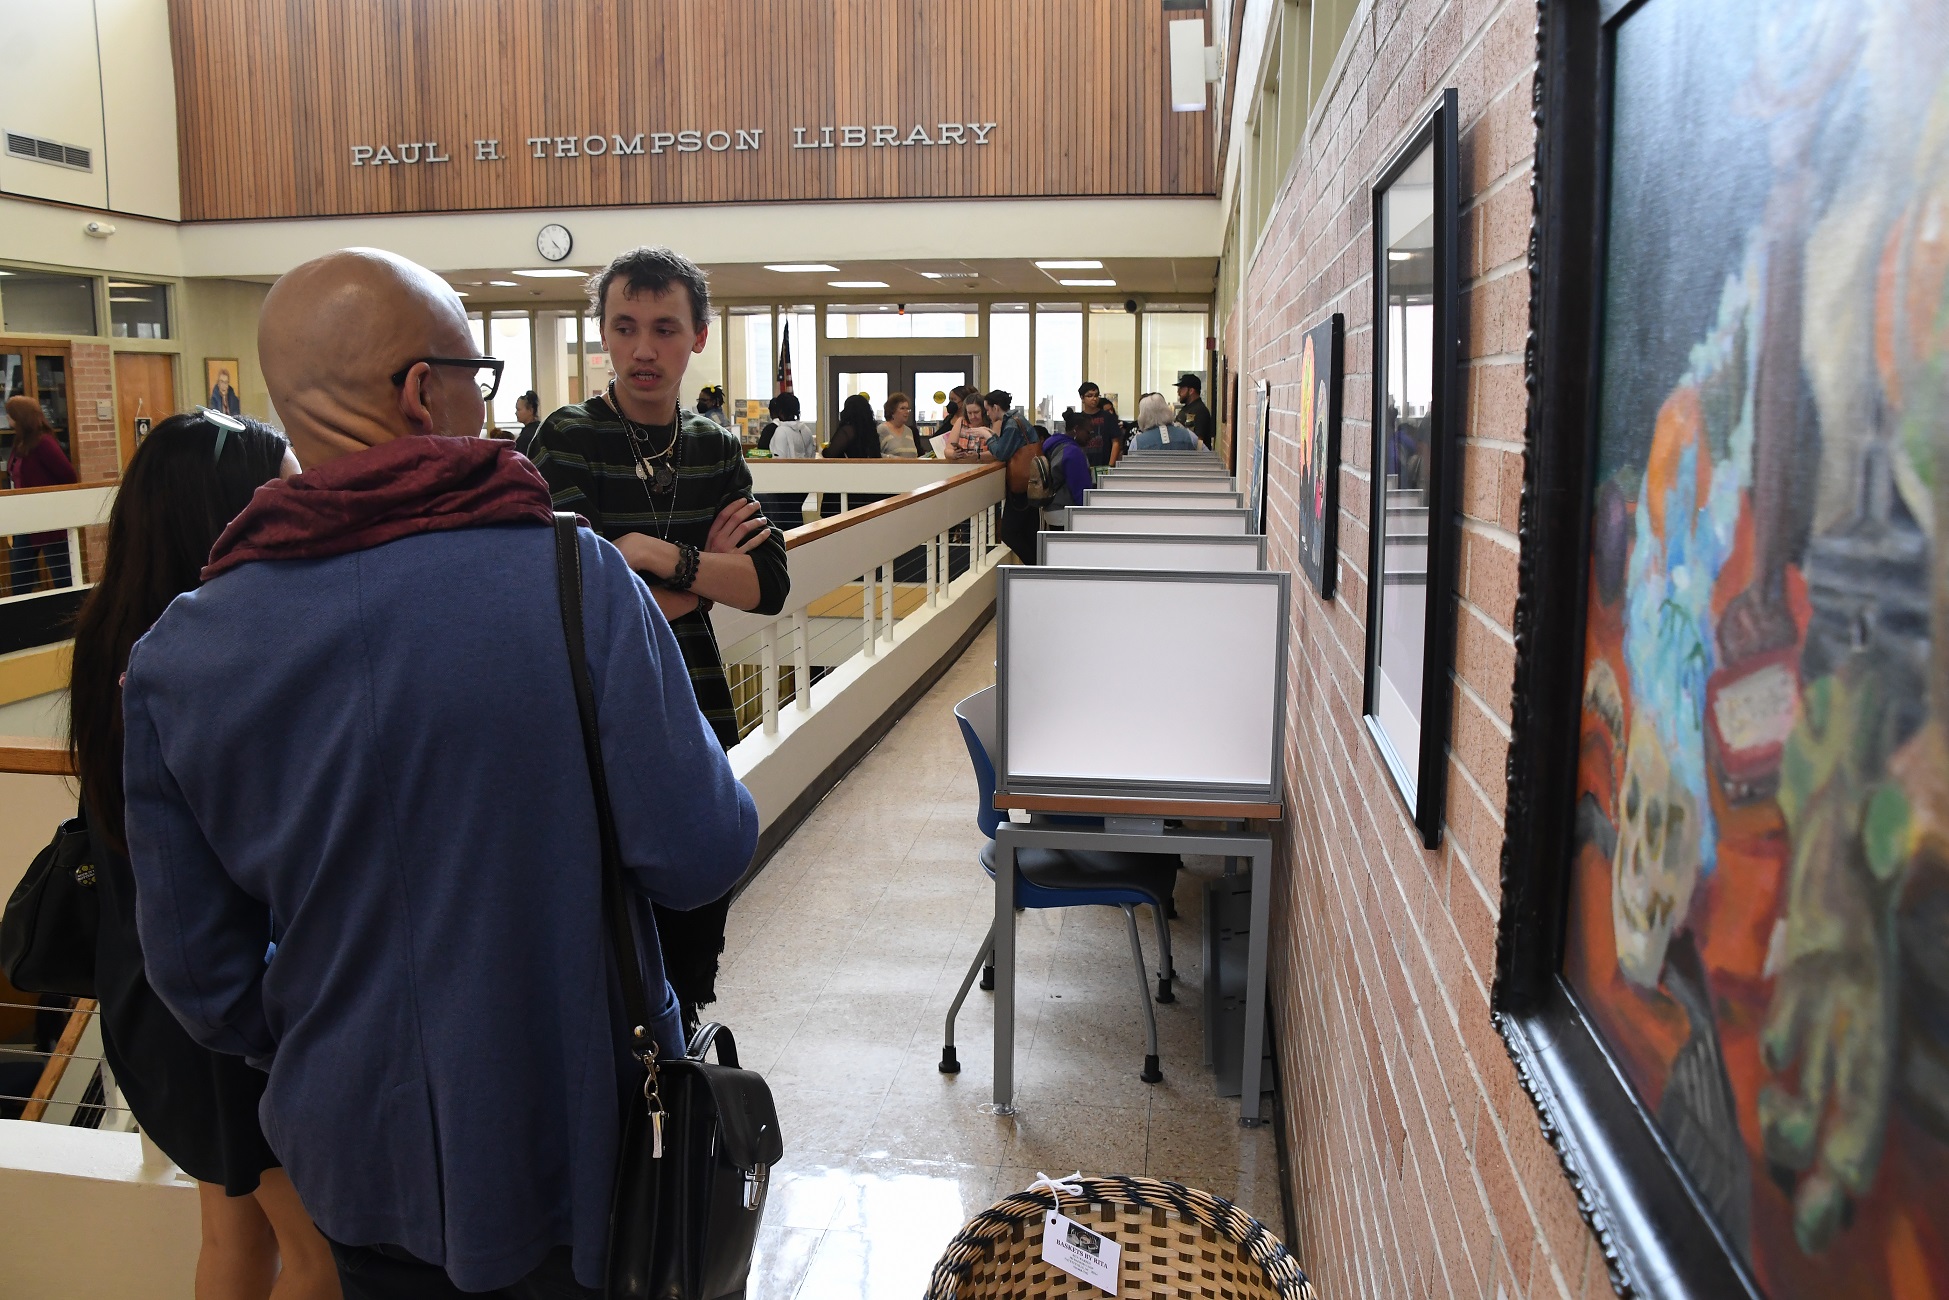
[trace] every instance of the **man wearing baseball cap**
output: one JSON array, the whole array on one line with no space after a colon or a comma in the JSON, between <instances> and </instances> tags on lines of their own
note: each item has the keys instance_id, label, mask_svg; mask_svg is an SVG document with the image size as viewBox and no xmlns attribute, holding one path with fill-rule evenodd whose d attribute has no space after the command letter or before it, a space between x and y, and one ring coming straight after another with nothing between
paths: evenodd
<instances>
[{"instance_id":1,"label":"man wearing baseball cap","mask_svg":"<svg viewBox=\"0 0 1949 1300\"><path fill-rule=\"evenodd\" d=\"M1205 446L1210 447L1215 439L1215 419L1201 397L1202 377L1194 372L1181 373L1177 386L1179 405L1176 412L1176 421L1191 430Z\"/></svg>"}]
</instances>

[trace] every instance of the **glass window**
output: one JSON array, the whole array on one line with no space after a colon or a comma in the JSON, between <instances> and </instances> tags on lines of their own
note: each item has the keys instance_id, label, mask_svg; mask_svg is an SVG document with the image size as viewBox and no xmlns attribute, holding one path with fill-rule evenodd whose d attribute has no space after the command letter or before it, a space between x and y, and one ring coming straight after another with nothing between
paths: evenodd
<instances>
[{"instance_id":1,"label":"glass window","mask_svg":"<svg viewBox=\"0 0 1949 1300\"><path fill-rule=\"evenodd\" d=\"M110 280L108 284L112 335L117 338L166 339L171 337L168 304L168 289L164 285L141 282Z\"/></svg>"},{"instance_id":2,"label":"glass window","mask_svg":"<svg viewBox=\"0 0 1949 1300\"><path fill-rule=\"evenodd\" d=\"M73 457L68 378L68 353L65 347L16 347L0 350L0 460L11 455L13 428L4 410L4 398L24 396L34 399L63 450Z\"/></svg>"},{"instance_id":3,"label":"glass window","mask_svg":"<svg viewBox=\"0 0 1949 1300\"><path fill-rule=\"evenodd\" d=\"M762 429L770 399L775 393L776 359L773 352L771 307L733 307L724 318L729 353L730 373L725 389L727 394L727 412L735 424L747 423L752 419L759 419L758 429ZM686 380L684 400L691 403L703 385Z\"/></svg>"},{"instance_id":4,"label":"glass window","mask_svg":"<svg viewBox=\"0 0 1949 1300\"><path fill-rule=\"evenodd\" d=\"M828 309L827 338L906 338L975 337L979 331L978 309L973 304L918 304L903 311L901 304L876 304L863 306L835 306Z\"/></svg>"},{"instance_id":5,"label":"glass window","mask_svg":"<svg viewBox=\"0 0 1949 1300\"><path fill-rule=\"evenodd\" d=\"M1080 304L1038 304L1036 308L1036 377L1035 418L1040 422L1059 420L1062 410L1077 405L1077 390L1083 379L1082 334L1082 310Z\"/></svg>"},{"instance_id":6,"label":"glass window","mask_svg":"<svg viewBox=\"0 0 1949 1300\"><path fill-rule=\"evenodd\" d=\"M534 382L540 401L539 414L543 417L576 399L572 394L576 378L575 355L575 315L571 312L537 312L536 323L536 361Z\"/></svg>"},{"instance_id":7,"label":"glass window","mask_svg":"<svg viewBox=\"0 0 1949 1300\"><path fill-rule=\"evenodd\" d=\"M995 304L990 310L989 323L987 388L1009 391L1023 407L1031 411L1031 418L1039 422L1047 418L1039 409L1030 388L1029 308L1027 304Z\"/></svg>"},{"instance_id":8,"label":"glass window","mask_svg":"<svg viewBox=\"0 0 1949 1300\"><path fill-rule=\"evenodd\" d=\"M67 335L93 335L98 333L94 278L23 271L0 272L0 319L9 333Z\"/></svg>"},{"instance_id":9,"label":"glass window","mask_svg":"<svg viewBox=\"0 0 1949 1300\"><path fill-rule=\"evenodd\" d=\"M583 324L583 344L585 356L585 379L583 400L604 392L613 378L613 370L601 337L601 325L599 317L585 317Z\"/></svg>"},{"instance_id":10,"label":"glass window","mask_svg":"<svg viewBox=\"0 0 1949 1300\"><path fill-rule=\"evenodd\" d=\"M1142 390L1161 392L1176 403L1175 391L1178 378L1186 372L1198 373L1204 380L1206 390L1211 391L1210 377L1204 373L1206 364L1207 317L1202 309L1192 310L1174 307L1147 308L1144 320Z\"/></svg>"},{"instance_id":11,"label":"glass window","mask_svg":"<svg viewBox=\"0 0 1949 1300\"><path fill-rule=\"evenodd\" d=\"M1446 662L1452 617L1450 516L1455 506L1444 498L1441 462L1448 435L1454 347L1441 347L1442 319L1453 310L1455 269L1443 254L1453 222L1453 167L1437 168L1437 156L1452 157L1453 119L1439 112L1374 196L1377 232L1374 445L1372 568L1378 579L1370 590L1365 711L1369 727L1430 848L1440 843L1443 747L1446 742ZM1428 660L1439 645L1440 661Z\"/></svg>"},{"instance_id":12,"label":"glass window","mask_svg":"<svg viewBox=\"0 0 1949 1300\"><path fill-rule=\"evenodd\" d=\"M500 384L492 404L491 421L495 427L518 430L520 423L515 411L515 402L526 392L535 387L535 373L532 330L529 316L524 312L517 314L496 314L491 317L488 354L501 359L505 362Z\"/></svg>"},{"instance_id":13,"label":"glass window","mask_svg":"<svg viewBox=\"0 0 1949 1300\"><path fill-rule=\"evenodd\" d=\"M1084 379L1098 384L1103 396L1113 404L1120 419L1135 420L1138 394L1133 389L1137 381L1136 315L1125 311L1120 304L1091 304L1089 327L1089 357L1085 368Z\"/></svg>"}]
</instances>

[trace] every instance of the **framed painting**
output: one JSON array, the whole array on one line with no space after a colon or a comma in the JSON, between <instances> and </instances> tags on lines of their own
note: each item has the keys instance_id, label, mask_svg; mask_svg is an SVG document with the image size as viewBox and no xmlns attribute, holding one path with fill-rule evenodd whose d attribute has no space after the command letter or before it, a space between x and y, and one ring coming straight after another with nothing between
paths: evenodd
<instances>
[{"instance_id":1,"label":"framed painting","mask_svg":"<svg viewBox=\"0 0 1949 1300\"><path fill-rule=\"evenodd\" d=\"M204 405L210 409L233 416L241 416L242 410L237 384L241 371L237 358L205 358L206 373Z\"/></svg>"},{"instance_id":2,"label":"framed painting","mask_svg":"<svg viewBox=\"0 0 1949 1300\"><path fill-rule=\"evenodd\" d=\"M1459 322L1457 93L1449 88L1383 171L1373 190L1374 368L1370 576L1363 712L1367 729L1429 849L1441 843L1452 687L1448 676L1455 635L1455 572L1459 540L1457 520L1462 421L1458 386Z\"/></svg>"},{"instance_id":3,"label":"framed painting","mask_svg":"<svg viewBox=\"0 0 1949 1300\"><path fill-rule=\"evenodd\" d=\"M1495 1015L1601 1244L1617 1291L1628 1296L1929 1297L1949 1295L1949 570L1949 230L1949 13L1839 0L1542 0L1528 445Z\"/></svg>"},{"instance_id":4,"label":"framed painting","mask_svg":"<svg viewBox=\"0 0 1949 1300\"><path fill-rule=\"evenodd\" d=\"M1337 573L1337 530L1344 317L1336 312L1303 335L1300 363L1298 485L1299 528L1298 537L1300 564L1324 600L1333 598Z\"/></svg>"},{"instance_id":5,"label":"framed painting","mask_svg":"<svg viewBox=\"0 0 1949 1300\"><path fill-rule=\"evenodd\" d=\"M1266 531L1267 507L1267 481L1269 461L1269 431L1271 400L1270 383L1259 379L1253 386L1254 409L1251 420L1254 441L1247 502L1251 531L1263 535Z\"/></svg>"}]
</instances>

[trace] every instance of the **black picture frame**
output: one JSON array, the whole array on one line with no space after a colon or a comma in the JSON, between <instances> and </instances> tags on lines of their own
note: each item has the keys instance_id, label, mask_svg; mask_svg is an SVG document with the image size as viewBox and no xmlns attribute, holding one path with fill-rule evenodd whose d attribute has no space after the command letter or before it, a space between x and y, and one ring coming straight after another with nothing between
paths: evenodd
<instances>
[{"instance_id":1,"label":"black picture frame","mask_svg":"<svg viewBox=\"0 0 1949 1300\"><path fill-rule=\"evenodd\" d=\"M1441 845L1452 693L1449 675L1455 636L1455 605L1463 429L1460 378L1458 94L1449 87L1383 171L1371 190L1373 279L1373 355L1370 521L1385 519L1387 411L1386 383L1382 381L1386 357L1386 232L1380 219L1385 193L1426 148L1433 147L1433 322L1434 326L1428 479L1431 487L1419 742L1415 775L1410 779L1377 717L1382 641L1387 631L1382 624L1384 528L1370 525L1368 601L1363 719L1428 849Z\"/></svg>"},{"instance_id":2,"label":"black picture frame","mask_svg":"<svg viewBox=\"0 0 1949 1300\"><path fill-rule=\"evenodd\" d=\"M1255 444L1251 480L1249 507L1252 513L1250 523L1254 532L1263 535L1267 532L1269 466L1270 460L1269 439L1271 400L1271 387L1270 382L1260 378L1254 385L1255 410L1254 419Z\"/></svg>"},{"instance_id":3,"label":"black picture frame","mask_svg":"<svg viewBox=\"0 0 1949 1300\"><path fill-rule=\"evenodd\" d=\"M1302 341L1298 481L1299 507L1298 534L1300 564L1323 600L1332 600L1336 589L1344 352L1344 315L1336 312L1306 332ZM1309 348L1315 370L1311 385L1306 381L1305 361ZM1317 510L1308 497L1319 500Z\"/></svg>"},{"instance_id":4,"label":"black picture frame","mask_svg":"<svg viewBox=\"0 0 1949 1300\"><path fill-rule=\"evenodd\" d=\"M1711 1216L1563 973L1576 810L1579 736L1584 670L1583 643L1596 454L1611 78L1610 31L1643 0L1539 0L1536 166L1530 247L1531 327L1525 358L1530 394L1521 513L1519 588L1514 627L1517 654L1501 877L1502 894L1492 1015L1601 1249L1613 1288L1623 1297L1758 1297L1762 1294Z\"/></svg>"}]
</instances>

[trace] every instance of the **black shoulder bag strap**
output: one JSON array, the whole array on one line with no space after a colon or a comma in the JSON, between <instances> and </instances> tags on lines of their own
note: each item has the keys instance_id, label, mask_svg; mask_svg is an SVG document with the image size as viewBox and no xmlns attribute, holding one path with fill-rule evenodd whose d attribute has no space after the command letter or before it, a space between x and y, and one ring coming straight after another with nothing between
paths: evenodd
<instances>
[{"instance_id":1,"label":"black shoulder bag strap","mask_svg":"<svg viewBox=\"0 0 1949 1300\"><path fill-rule=\"evenodd\" d=\"M630 1052L650 1064L654 1054L649 1008L635 936L627 912L627 894L618 839L600 743L593 689L586 658L577 516L572 513L555 514L558 595L584 745L595 800L601 848L603 909L616 961L630 1037Z\"/></svg>"}]
</instances>

